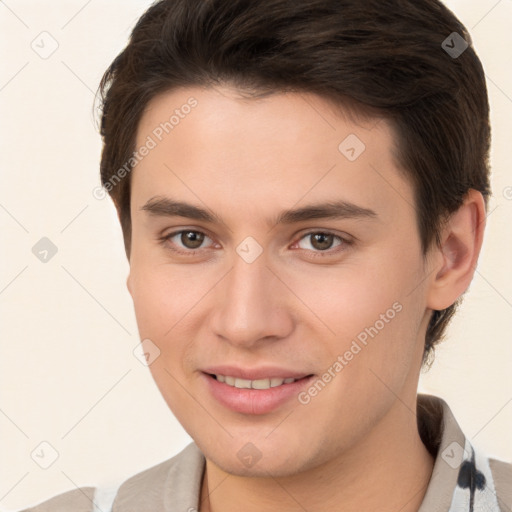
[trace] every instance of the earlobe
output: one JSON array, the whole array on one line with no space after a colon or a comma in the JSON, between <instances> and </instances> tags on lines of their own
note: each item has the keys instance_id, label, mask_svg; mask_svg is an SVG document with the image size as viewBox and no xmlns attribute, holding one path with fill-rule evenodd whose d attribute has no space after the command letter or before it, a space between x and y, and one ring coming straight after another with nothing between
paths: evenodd
<instances>
[{"instance_id":1,"label":"earlobe","mask_svg":"<svg viewBox=\"0 0 512 512\"><path fill-rule=\"evenodd\" d=\"M442 310L452 305L468 288L473 277L482 245L485 226L485 204L482 194L475 190L470 190L462 206L449 217L442 231L440 247L436 248L437 254L438 268L434 270L428 298L428 307L434 310Z\"/></svg>"}]
</instances>

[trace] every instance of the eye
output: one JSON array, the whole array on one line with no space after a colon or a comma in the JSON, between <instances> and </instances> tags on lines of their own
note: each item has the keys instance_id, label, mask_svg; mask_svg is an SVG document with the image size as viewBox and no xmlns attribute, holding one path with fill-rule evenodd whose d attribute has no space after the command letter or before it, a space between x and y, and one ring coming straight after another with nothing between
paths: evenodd
<instances>
[{"instance_id":1,"label":"eye","mask_svg":"<svg viewBox=\"0 0 512 512\"><path fill-rule=\"evenodd\" d=\"M321 231L313 231L303 235L297 244L299 248L309 250L323 257L323 253L328 252L327 256L345 249L345 246L350 245L350 241L333 233ZM301 247L300 244L302 240L306 240L309 238L310 242L305 247ZM333 247L341 248L333 251L329 250ZM336 245L333 245L336 239L339 241Z\"/></svg>"},{"instance_id":2,"label":"eye","mask_svg":"<svg viewBox=\"0 0 512 512\"><path fill-rule=\"evenodd\" d=\"M162 237L160 240L164 245L168 246L170 241L171 249L179 253L190 255L195 253L196 249L200 249L202 244L206 238L210 239L205 233L194 230L181 230L169 234Z\"/></svg>"},{"instance_id":3,"label":"eye","mask_svg":"<svg viewBox=\"0 0 512 512\"><path fill-rule=\"evenodd\" d=\"M326 231L312 231L303 235L294 245L311 253L313 257L321 256L320 257L332 255L345 250L352 242L345 238ZM173 232L164 236L159 239L162 245L180 254L187 255L192 255L207 247L201 247L206 238L211 240L204 232L188 229ZM310 238L309 247L300 247L301 241ZM334 247L339 249L334 250L330 250ZM334 244L337 239L338 243Z\"/></svg>"}]
</instances>

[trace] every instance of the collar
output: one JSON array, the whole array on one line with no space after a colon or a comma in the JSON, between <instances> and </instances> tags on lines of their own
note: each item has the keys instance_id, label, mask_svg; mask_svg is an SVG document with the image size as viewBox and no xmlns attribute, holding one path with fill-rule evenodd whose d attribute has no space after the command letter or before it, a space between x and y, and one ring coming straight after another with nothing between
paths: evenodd
<instances>
[{"instance_id":1,"label":"collar","mask_svg":"<svg viewBox=\"0 0 512 512\"><path fill-rule=\"evenodd\" d=\"M435 458L433 471L423 500L418 512L444 511L453 512L500 512L493 474L490 467L491 460L482 453L476 450L465 436L457 422L448 404L440 398L432 395L418 394L417 409L418 428L423 442Z\"/></svg>"}]
</instances>

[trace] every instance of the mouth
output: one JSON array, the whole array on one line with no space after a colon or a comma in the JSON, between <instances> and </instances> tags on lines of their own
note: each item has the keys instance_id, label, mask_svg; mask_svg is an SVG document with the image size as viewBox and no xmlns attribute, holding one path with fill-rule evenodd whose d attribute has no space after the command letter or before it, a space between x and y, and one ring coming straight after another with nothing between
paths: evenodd
<instances>
[{"instance_id":1,"label":"mouth","mask_svg":"<svg viewBox=\"0 0 512 512\"><path fill-rule=\"evenodd\" d=\"M298 400L299 393L314 379L314 374L289 376L271 376L254 379L249 379L224 373L216 373L202 372L209 394L217 403L234 412L251 415L260 415L269 413L291 402Z\"/></svg>"},{"instance_id":2,"label":"mouth","mask_svg":"<svg viewBox=\"0 0 512 512\"><path fill-rule=\"evenodd\" d=\"M241 389L255 389L264 390L280 386L284 384L290 384L302 379L300 378L291 378L293 377L286 378L274 377L252 380L219 374L208 374L219 382L224 383L229 386Z\"/></svg>"}]
</instances>

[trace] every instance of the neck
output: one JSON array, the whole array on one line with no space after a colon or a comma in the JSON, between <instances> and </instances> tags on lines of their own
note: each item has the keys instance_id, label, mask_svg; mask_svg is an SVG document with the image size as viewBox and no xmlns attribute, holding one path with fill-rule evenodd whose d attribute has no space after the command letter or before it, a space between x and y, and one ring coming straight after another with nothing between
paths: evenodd
<instances>
[{"instance_id":1,"label":"neck","mask_svg":"<svg viewBox=\"0 0 512 512\"><path fill-rule=\"evenodd\" d=\"M374 427L370 433L348 451L309 471L285 477L275 478L249 478L227 474L207 458L200 499L200 512L262 512L279 510L283 512L294 512L306 510L329 510L396 512L417 512L425 494L432 472L434 460L422 442L418 432L416 416L416 397L406 405L398 399L382 420Z\"/></svg>"}]
</instances>

